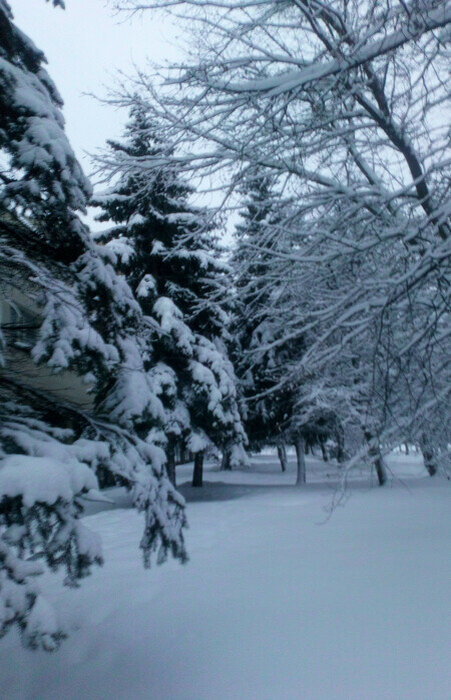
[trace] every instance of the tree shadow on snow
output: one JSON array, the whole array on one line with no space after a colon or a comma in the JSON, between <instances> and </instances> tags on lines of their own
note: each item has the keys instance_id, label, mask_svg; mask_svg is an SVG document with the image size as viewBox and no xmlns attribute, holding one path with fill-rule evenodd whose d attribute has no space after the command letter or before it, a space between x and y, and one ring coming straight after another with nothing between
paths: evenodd
<instances>
[{"instance_id":1,"label":"tree shadow on snow","mask_svg":"<svg viewBox=\"0 0 451 700\"><path fill-rule=\"evenodd\" d=\"M232 500L253 495L257 492L265 491L268 487L257 485L251 485L233 484L221 482L212 482L204 481L203 487L193 487L190 482L186 482L178 486L177 489L183 496L188 503L197 502L202 502L223 501Z\"/></svg>"}]
</instances>

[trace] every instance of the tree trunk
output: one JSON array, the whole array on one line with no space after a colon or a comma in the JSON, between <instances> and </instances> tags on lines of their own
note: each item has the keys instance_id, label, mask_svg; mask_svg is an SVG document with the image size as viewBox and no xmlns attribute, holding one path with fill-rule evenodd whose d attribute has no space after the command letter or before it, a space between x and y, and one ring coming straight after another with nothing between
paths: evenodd
<instances>
[{"instance_id":1,"label":"tree trunk","mask_svg":"<svg viewBox=\"0 0 451 700\"><path fill-rule=\"evenodd\" d=\"M287 468L287 457L286 448L285 444L282 442L277 444L277 452L281 467L282 472L285 472Z\"/></svg>"},{"instance_id":2,"label":"tree trunk","mask_svg":"<svg viewBox=\"0 0 451 700\"><path fill-rule=\"evenodd\" d=\"M320 446L323 460L324 462L328 462L328 458L327 451L326 452L325 444L323 440L320 441Z\"/></svg>"},{"instance_id":3,"label":"tree trunk","mask_svg":"<svg viewBox=\"0 0 451 700\"><path fill-rule=\"evenodd\" d=\"M192 482L192 487L203 487L203 472L204 452L197 452L194 456L194 464Z\"/></svg>"},{"instance_id":4,"label":"tree trunk","mask_svg":"<svg viewBox=\"0 0 451 700\"><path fill-rule=\"evenodd\" d=\"M434 476L437 472L437 467L436 456L433 448L430 443L427 439L425 434L423 433L420 439L420 449L423 457L424 465L430 476Z\"/></svg>"},{"instance_id":5,"label":"tree trunk","mask_svg":"<svg viewBox=\"0 0 451 700\"><path fill-rule=\"evenodd\" d=\"M175 442L169 438L166 450L166 469L167 475L172 484L176 487L176 474L175 451Z\"/></svg>"},{"instance_id":6,"label":"tree trunk","mask_svg":"<svg viewBox=\"0 0 451 700\"><path fill-rule=\"evenodd\" d=\"M302 438L296 438L295 445L297 464L297 470L296 485L300 486L306 482L306 474L305 451L305 440Z\"/></svg>"},{"instance_id":7,"label":"tree trunk","mask_svg":"<svg viewBox=\"0 0 451 700\"><path fill-rule=\"evenodd\" d=\"M225 448L222 455L221 470L231 470L231 454L229 449Z\"/></svg>"},{"instance_id":8,"label":"tree trunk","mask_svg":"<svg viewBox=\"0 0 451 700\"><path fill-rule=\"evenodd\" d=\"M378 480L379 485L382 486L386 483L387 479L385 464L382 455L379 450L377 457L374 462Z\"/></svg>"},{"instance_id":9,"label":"tree trunk","mask_svg":"<svg viewBox=\"0 0 451 700\"><path fill-rule=\"evenodd\" d=\"M374 464L378 480L379 486L383 486L387 480L387 476L385 464L380 449L378 442L373 434L368 431L364 432L368 445L369 443L369 455L373 464Z\"/></svg>"},{"instance_id":10,"label":"tree trunk","mask_svg":"<svg viewBox=\"0 0 451 700\"><path fill-rule=\"evenodd\" d=\"M345 461L344 438L344 432L341 426L336 430L337 453L337 460L339 464L343 463Z\"/></svg>"},{"instance_id":11,"label":"tree trunk","mask_svg":"<svg viewBox=\"0 0 451 700\"><path fill-rule=\"evenodd\" d=\"M405 453L407 457L409 454L409 447L408 443L405 443L404 448L405 446Z\"/></svg>"},{"instance_id":12,"label":"tree trunk","mask_svg":"<svg viewBox=\"0 0 451 700\"><path fill-rule=\"evenodd\" d=\"M182 445L180 448L180 461L183 465L184 464L190 461L189 458L189 453L186 446Z\"/></svg>"}]
</instances>

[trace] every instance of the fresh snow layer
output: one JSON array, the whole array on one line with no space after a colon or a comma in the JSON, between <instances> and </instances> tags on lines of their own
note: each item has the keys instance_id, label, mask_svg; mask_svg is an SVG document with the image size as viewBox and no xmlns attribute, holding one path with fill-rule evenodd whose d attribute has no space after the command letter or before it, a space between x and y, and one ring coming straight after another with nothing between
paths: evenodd
<instances>
[{"instance_id":1,"label":"fresh snow layer","mask_svg":"<svg viewBox=\"0 0 451 700\"><path fill-rule=\"evenodd\" d=\"M85 464L75 460L65 462L52 458L21 455L12 455L0 460L0 499L4 496L11 497L21 496L25 506L30 507L38 502L52 505L59 499L69 502L78 494L98 488L97 480L90 468Z\"/></svg>"},{"instance_id":2,"label":"fresh snow layer","mask_svg":"<svg viewBox=\"0 0 451 700\"><path fill-rule=\"evenodd\" d=\"M186 537L191 560L185 567L172 562L149 572L143 569L138 546L142 526L141 517L129 508L127 497L119 488L106 493L117 505L92 504L84 523L102 536L106 565L83 582L81 589L61 591L54 583L45 595L55 602L71 635L56 655L22 650L17 636L9 635L0 642L0 694L3 698L73 700L110 698L132 700L448 700L451 696L449 583L451 576L449 541L451 514L449 506L450 482L443 477L428 478L417 455L391 457L392 481L381 490L362 473L351 480L347 499L330 514L328 510L337 481L336 467L311 458L308 462L310 482L303 488L293 488L294 466L291 455L289 471L282 475L272 454L254 458L248 471L225 473L208 468L204 490L189 487L190 467L178 468L178 478L188 502L189 530Z\"/></svg>"}]
</instances>

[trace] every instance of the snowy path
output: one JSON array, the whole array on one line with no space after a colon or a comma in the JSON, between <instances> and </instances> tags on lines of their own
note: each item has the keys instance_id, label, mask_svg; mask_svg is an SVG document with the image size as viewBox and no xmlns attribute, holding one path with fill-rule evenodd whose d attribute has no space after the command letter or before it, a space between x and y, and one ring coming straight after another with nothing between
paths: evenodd
<instances>
[{"instance_id":1,"label":"snowy path","mask_svg":"<svg viewBox=\"0 0 451 700\"><path fill-rule=\"evenodd\" d=\"M370 488L362 481L352 489L352 497L325 522L325 510L332 493L324 473L302 491L288 487L294 474L280 475L273 461L262 459L256 464L260 473L209 474L208 479L227 480L232 484L209 484L188 508L190 527L187 537L191 561L185 568L172 562L150 572L143 571L137 546L142 519L126 507L90 515L88 523L102 534L106 564L76 591L56 592L69 624L81 615L81 626L54 656L23 651L12 636L0 642L0 696L6 698L168 700L417 700L448 700L451 696L450 653L450 484L443 479L425 478L417 463L397 458L395 468L406 476L406 486L396 482L385 489Z\"/></svg>"}]
</instances>

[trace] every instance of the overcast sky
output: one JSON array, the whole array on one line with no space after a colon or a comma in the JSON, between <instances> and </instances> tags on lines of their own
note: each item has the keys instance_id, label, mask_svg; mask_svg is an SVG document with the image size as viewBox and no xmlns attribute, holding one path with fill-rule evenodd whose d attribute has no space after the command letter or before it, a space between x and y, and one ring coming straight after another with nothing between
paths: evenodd
<instances>
[{"instance_id":1,"label":"overcast sky","mask_svg":"<svg viewBox=\"0 0 451 700\"><path fill-rule=\"evenodd\" d=\"M90 155L105 144L106 139L120 137L127 115L124 111L98 102L91 94L101 97L106 95L108 86L114 86L116 72L120 70L131 75L135 66L143 68L148 60L162 64L180 59L180 47L185 37L179 38L175 29L164 16L149 12L142 13L131 19L123 14L114 13L106 0L65 0L66 9L55 8L44 0L9 0L18 27L27 34L46 55L48 62L47 68L64 100L64 113L68 137L85 172L90 175L93 168ZM213 194L199 199L196 203L211 206L219 204L222 196ZM97 211L89 209L87 222L93 230L104 228L106 224L100 224L93 219ZM228 230L224 238L224 243L230 243L232 229L236 216L229 218Z\"/></svg>"},{"instance_id":2,"label":"overcast sky","mask_svg":"<svg viewBox=\"0 0 451 700\"><path fill-rule=\"evenodd\" d=\"M133 72L133 64L143 67L148 58L162 63L166 60L172 60L177 56L175 30L166 22L147 13L131 20L113 13L105 0L66 0L66 10L55 8L44 0L9 0L16 22L20 29L30 36L38 47L43 50L48 60L48 71L56 84L65 102L64 112L67 132L72 145L86 172L92 169L86 152L91 153L103 145L106 139L119 136L126 116L123 112L101 104L83 92L100 96L106 95L105 86L114 84L114 72L119 69L129 73Z\"/></svg>"}]
</instances>

